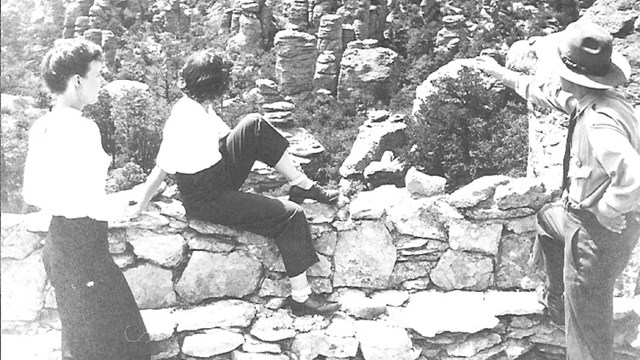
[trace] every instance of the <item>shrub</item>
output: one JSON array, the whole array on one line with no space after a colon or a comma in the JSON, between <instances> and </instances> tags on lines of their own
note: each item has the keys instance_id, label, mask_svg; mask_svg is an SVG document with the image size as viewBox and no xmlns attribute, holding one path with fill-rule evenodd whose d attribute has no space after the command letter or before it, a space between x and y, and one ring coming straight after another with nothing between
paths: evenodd
<instances>
[{"instance_id":1,"label":"shrub","mask_svg":"<svg viewBox=\"0 0 640 360\"><path fill-rule=\"evenodd\" d=\"M108 92L105 90L101 90L98 97L98 101L94 104L87 105L83 110L83 116L94 120L99 128L100 129L102 145L105 152L109 154L114 158L116 154L115 133L115 125L111 117L112 99Z\"/></svg>"},{"instance_id":2,"label":"shrub","mask_svg":"<svg viewBox=\"0 0 640 360\"><path fill-rule=\"evenodd\" d=\"M40 63L43 56L62 32L62 22L51 23L46 21L32 22L33 10L37 4L43 5L42 2L31 0L3 2L1 16L2 31L0 33L2 48L0 55L0 92L33 97L38 97L40 92L46 92L45 87L39 78L40 70ZM51 15L64 15L64 6L60 0L53 0L45 2Z\"/></svg>"},{"instance_id":3,"label":"shrub","mask_svg":"<svg viewBox=\"0 0 640 360\"><path fill-rule=\"evenodd\" d=\"M161 142L163 126L170 113L169 105L162 99L157 98L144 91L137 89L131 89L120 95L117 99L113 99L105 92L100 93L98 102L85 108L84 115L96 121L101 132L103 147L107 153L111 154L115 161L113 165L116 168L121 167L130 162L134 163L141 167L145 172L149 172L155 165L155 160Z\"/></svg>"},{"instance_id":4,"label":"shrub","mask_svg":"<svg viewBox=\"0 0 640 360\"><path fill-rule=\"evenodd\" d=\"M444 26L441 20L442 14L437 14L433 19L425 22L420 15L419 1L411 0L398 0L398 5L405 10L396 14L388 30L389 38L385 45L398 52L401 66L399 87L406 90L395 95L392 104L407 103L402 99L396 99L413 90L433 72L455 58L469 58L477 56L484 50L491 50L500 52L515 41L543 34L553 21L553 15L545 1L531 1L527 7L517 6L510 0L494 0L488 7L485 2L470 0L457 0L452 3L469 22L479 25L472 31L466 26L452 30L458 33L459 42L455 48L448 51L436 51L437 34Z\"/></svg>"},{"instance_id":5,"label":"shrub","mask_svg":"<svg viewBox=\"0 0 640 360\"><path fill-rule=\"evenodd\" d=\"M112 193L120 191L132 189L135 186L142 183L146 180L146 175L142 167L132 162L128 162L122 167L115 169L109 173L106 183L106 189L107 193Z\"/></svg>"},{"instance_id":6,"label":"shrub","mask_svg":"<svg viewBox=\"0 0 640 360\"><path fill-rule=\"evenodd\" d=\"M28 144L28 133L30 125L30 120L25 116L19 113L11 115L3 113L1 117L1 146L0 157L1 189L1 202L2 212L8 212L21 213L26 210L26 205L23 200L21 194L23 179L24 166L26 158Z\"/></svg>"},{"instance_id":7,"label":"shrub","mask_svg":"<svg viewBox=\"0 0 640 360\"><path fill-rule=\"evenodd\" d=\"M358 128L364 121L363 111L370 102L370 98L362 97L356 93L342 102L337 101L331 97L320 97L298 103L293 116L296 124L306 129L324 146L325 150L318 159L317 169L311 169L307 171L313 179L321 183L336 183L340 180L339 168L349 154L358 133Z\"/></svg>"},{"instance_id":8,"label":"shrub","mask_svg":"<svg viewBox=\"0 0 640 360\"><path fill-rule=\"evenodd\" d=\"M235 97L255 87L255 80L263 78L268 78L275 79L275 52L272 50L267 52L262 52L258 55L247 54L241 57L237 57L233 59L234 65L231 72L233 84L229 91L229 97Z\"/></svg>"},{"instance_id":9,"label":"shrub","mask_svg":"<svg viewBox=\"0 0 640 360\"><path fill-rule=\"evenodd\" d=\"M169 105L164 100L155 98L140 90L129 90L119 100L113 103L111 114L115 130L114 134L116 150L116 168L130 162L134 162L147 172L155 166L155 160L162 138L162 132L164 124L170 113Z\"/></svg>"},{"instance_id":10,"label":"shrub","mask_svg":"<svg viewBox=\"0 0 640 360\"><path fill-rule=\"evenodd\" d=\"M138 33L127 32L122 39L122 45L117 51L115 60L116 64L115 79L138 81L149 85L151 93L156 97L165 99L168 104L182 96L176 85L179 72L186 58L191 50L188 44L184 44L176 35L169 33L154 33L148 28L144 28Z\"/></svg>"},{"instance_id":11,"label":"shrub","mask_svg":"<svg viewBox=\"0 0 640 360\"><path fill-rule=\"evenodd\" d=\"M496 92L486 87L476 73L466 69L459 71L459 79L445 78L436 83L440 93L428 97L421 107L421 112L416 122L408 127L409 146L404 153L408 163L430 174L444 176L448 181L448 191L454 190L474 179L487 175L502 174L513 176L525 175L528 150L526 123L526 108L513 92Z\"/></svg>"}]
</instances>

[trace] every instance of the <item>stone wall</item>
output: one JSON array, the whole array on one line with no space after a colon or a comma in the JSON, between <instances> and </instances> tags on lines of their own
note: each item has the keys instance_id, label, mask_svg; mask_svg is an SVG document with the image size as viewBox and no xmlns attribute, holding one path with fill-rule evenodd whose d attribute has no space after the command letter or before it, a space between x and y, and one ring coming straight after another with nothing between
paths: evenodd
<instances>
[{"instance_id":1,"label":"stone wall","mask_svg":"<svg viewBox=\"0 0 640 360\"><path fill-rule=\"evenodd\" d=\"M534 212L551 198L541 180L498 176L481 178L450 195L445 195L443 179L413 172L404 188L386 185L356 194L349 204L327 205L310 202L302 204L311 224L315 247L321 260L308 271L313 290L340 302L344 310L332 316L294 316L283 303L290 290L279 253L271 240L250 233L186 218L182 204L174 198L176 188L168 187L152 204L147 212L133 222L110 223L109 250L130 284L152 337L155 359L315 359L320 355L330 359L561 359L564 352L563 332L549 325L533 290L543 282L542 274L531 266L528 260L534 238ZM2 214L2 359L59 359L60 324L52 289L41 264L48 219L37 213L26 215ZM616 285L615 319L617 359L629 360L640 356L638 284L640 248Z\"/></svg>"}]
</instances>

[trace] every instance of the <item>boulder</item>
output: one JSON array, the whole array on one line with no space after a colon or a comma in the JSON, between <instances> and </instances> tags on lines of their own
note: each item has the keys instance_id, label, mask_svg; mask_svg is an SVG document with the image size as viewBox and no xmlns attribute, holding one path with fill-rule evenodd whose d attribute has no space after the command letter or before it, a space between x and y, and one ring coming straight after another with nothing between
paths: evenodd
<instances>
[{"instance_id":1,"label":"boulder","mask_svg":"<svg viewBox=\"0 0 640 360\"><path fill-rule=\"evenodd\" d=\"M397 86L399 75L399 58L397 53L390 49L378 46L377 41L372 40L350 42L344 53L340 65L340 74L338 82L337 96L338 100L346 100L357 92L365 96L370 96L373 100L388 103L398 90Z\"/></svg>"}]
</instances>

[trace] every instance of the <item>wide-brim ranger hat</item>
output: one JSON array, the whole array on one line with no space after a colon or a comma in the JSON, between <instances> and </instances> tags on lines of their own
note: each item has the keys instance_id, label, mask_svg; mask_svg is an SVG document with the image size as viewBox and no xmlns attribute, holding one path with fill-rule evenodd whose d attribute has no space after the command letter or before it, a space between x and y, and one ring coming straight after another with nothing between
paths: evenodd
<instances>
[{"instance_id":1,"label":"wide-brim ranger hat","mask_svg":"<svg viewBox=\"0 0 640 360\"><path fill-rule=\"evenodd\" d=\"M608 89L625 83L629 78L631 71L630 65L623 55L613 49L611 34L601 27L592 23L580 21L571 24L563 31L547 36L537 41L536 52L539 60L552 71L562 78L576 84L595 89Z\"/></svg>"}]
</instances>

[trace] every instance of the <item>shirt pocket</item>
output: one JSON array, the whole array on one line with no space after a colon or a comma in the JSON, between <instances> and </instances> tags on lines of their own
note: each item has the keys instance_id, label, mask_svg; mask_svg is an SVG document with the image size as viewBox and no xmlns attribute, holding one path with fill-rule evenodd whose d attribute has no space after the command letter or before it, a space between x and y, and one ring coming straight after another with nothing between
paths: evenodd
<instances>
[{"instance_id":1,"label":"shirt pocket","mask_svg":"<svg viewBox=\"0 0 640 360\"><path fill-rule=\"evenodd\" d=\"M572 159L569 169L568 175L571 179L578 180L587 180L591 176L593 172L593 168L591 166L585 165L579 160L575 159Z\"/></svg>"}]
</instances>

